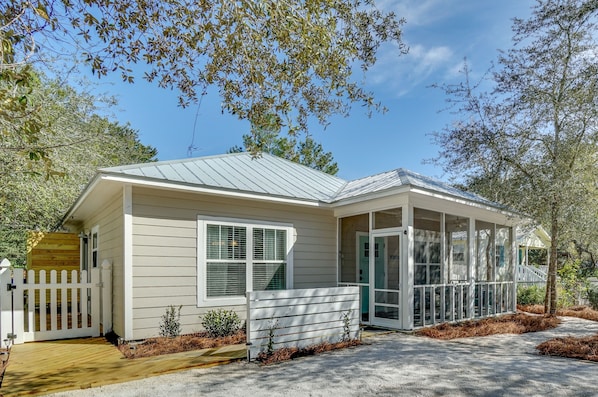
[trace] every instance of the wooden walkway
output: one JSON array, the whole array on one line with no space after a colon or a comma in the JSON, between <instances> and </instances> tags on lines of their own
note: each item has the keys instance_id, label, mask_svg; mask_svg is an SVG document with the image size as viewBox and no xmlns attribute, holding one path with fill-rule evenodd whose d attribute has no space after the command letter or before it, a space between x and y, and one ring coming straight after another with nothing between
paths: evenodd
<instances>
[{"instance_id":1,"label":"wooden walkway","mask_svg":"<svg viewBox=\"0 0 598 397\"><path fill-rule=\"evenodd\" d=\"M0 391L1 396L38 395L61 391L95 387L108 384L124 382L195 367L219 365L246 358L246 348L244 344L130 360L124 358L117 349L103 338L78 339L31 343L12 346L9 361Z\"/></svg>"}]
</instances>

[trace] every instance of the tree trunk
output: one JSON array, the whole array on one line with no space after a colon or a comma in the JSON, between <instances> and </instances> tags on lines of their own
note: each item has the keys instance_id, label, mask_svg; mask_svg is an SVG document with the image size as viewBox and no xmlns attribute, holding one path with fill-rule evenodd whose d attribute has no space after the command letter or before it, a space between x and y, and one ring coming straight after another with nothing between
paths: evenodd
<instances>
[{"instance_id":1,"label":"tree trunk","mask_svg":"<svg viewBox=\"0 0 598 397\"><path fill-rule=\"evenodd\" d=\"M556 203L553 202L551 210L551 235L550 256L546 289L545 304L545 313L555 315L557 308L557 291L556 287L557 273L557 250L559 237L558 228L558 209Z\"/></svg>"}]
</instances>

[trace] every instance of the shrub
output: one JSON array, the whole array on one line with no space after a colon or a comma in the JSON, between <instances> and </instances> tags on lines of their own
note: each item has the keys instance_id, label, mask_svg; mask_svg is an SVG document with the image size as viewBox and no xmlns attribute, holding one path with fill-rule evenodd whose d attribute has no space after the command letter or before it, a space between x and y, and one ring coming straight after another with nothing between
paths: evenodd
<instances>
[{"instance_id":1,"label":"shrub","mask_svg":"<svg viewBox=\"0 0 598 397\"><path fill-rule=\"evenodd\" d=\"M233 335L235 333L241 328L242 322L236 312L230 310L218 309L209 311L202 317L202 321L201 323L210 337L221 337Z\"/></svg>"},{"instance_id":2,"label":"shrub","mask_svg":"<svg viewBox=\"0 0 598 397\"><path fill-rule=\"evenodd\" d=\"M545 297L545 287L541 287L536 285L532 285L528 286L518 285L517 292L517 303L521 305L526 305L543 304Z\"/></svg>"},{"instance_id":3,"label":"shrub","mask_svg":"<svg viewBox=\"0 0 598 397\"><path fill-rule=\"evenodd\" d=\"M182 306L179 306L178 309L171 305L166 309L166 313L162 316L159 327L160 329L160 336L173 338L179 336L181 332L180 313Z\"/></svg>"}]
</instances>

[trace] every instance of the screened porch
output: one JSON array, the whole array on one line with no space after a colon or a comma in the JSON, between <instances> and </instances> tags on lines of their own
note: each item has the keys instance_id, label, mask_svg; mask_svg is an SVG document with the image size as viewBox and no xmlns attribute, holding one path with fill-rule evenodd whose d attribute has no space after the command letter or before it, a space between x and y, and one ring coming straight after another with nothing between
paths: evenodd
<instances>
[{"instance_id":1,"label":"screened porch","mask_svg":"<svg viewBox=\"0 0 598 397\"><path fill-rule=\"evenodd\" d=\"M471 217L462 212L452 213L410 206L407 202L398 207L339 216L338 229L339 253L338 264L339 286L360 286L361 320L363 324L408 330L445 322L491 316L514 311L516 306L515 297L514 259L516 250L513 225L508 225L510 219L499 217L489 211L488 216L484 217L484 211L475 210Z\"/></svg>"}]
</instances>

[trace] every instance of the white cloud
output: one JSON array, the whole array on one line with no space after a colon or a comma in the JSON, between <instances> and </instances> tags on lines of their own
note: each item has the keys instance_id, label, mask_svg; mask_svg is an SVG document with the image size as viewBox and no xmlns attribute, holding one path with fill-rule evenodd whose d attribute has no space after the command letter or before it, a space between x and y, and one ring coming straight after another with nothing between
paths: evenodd
<instances>
[{"instance_id":1,"label":"white cloud","mask_svg":"<svg viewBox=\"0 0 598 397\"><path fill-rule=\"evenodd\" d=\"M398 17L405 18L407 22L406 28L409 29L410 26L419 26L428 25L445 18L453 14L460 12L467 6L467 2L456 0L377 0L376 4L378 8L387 11L394 11Z\"/></svg>"},{"instance_id":2,"label":"white cloud","mask_svg":"<svg viewBox=\"0 0 598 397\"><path fill-rule=\"evenodd\" d=\"M438 46L427 48L420 44L411 46L409 53L398 58L396 52L389 48L385 48L380 55L377 64L368 74L368 82L385 90L389 90L393 91L394 96L404 95L412 89L428 79L431 75L436 73L445 74L447 68L451 67L455 63L453 50L446 46Z\"/></svg>"}]
</instances>

